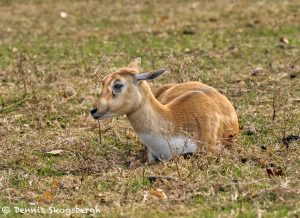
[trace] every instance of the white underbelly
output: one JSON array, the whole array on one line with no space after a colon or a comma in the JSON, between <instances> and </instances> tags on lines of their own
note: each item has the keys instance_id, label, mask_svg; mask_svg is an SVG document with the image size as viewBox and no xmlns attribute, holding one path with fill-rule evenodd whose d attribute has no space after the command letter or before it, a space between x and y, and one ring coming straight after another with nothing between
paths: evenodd
<instances>
[{"instance_id":1,"label":"white underbelly","mask_svg":"<svg viewBox=\"0 0 300 218\"><path fill-rule=\"evenodd\" d=\"M139 133L141 134L138 134L140 139L144 145L148 148L150 152L158 158L161 159L169 159L174 155L178 155L188 153L192 153L196 152L196 144L190 139L183 136L179 136L167 138L165 138L153 135L143 133Z\"/></svg>"}]
</instances>

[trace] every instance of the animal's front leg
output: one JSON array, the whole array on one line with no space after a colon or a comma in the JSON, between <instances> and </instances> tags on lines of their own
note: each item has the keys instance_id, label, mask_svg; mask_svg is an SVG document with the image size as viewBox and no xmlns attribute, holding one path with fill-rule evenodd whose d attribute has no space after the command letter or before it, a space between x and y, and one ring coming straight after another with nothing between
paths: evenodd
<instances>
[{"instance_id":1,"label":"animal's front leg","mask_svg":"<svg viewBox=\"0 0 300 218\"><path fill-rule=\"evenodd\" d=\"M159 161L159 160L147 147L146 145L145 147L145 158L146 162L153 163Z\"/></svg>"}]
</instances>

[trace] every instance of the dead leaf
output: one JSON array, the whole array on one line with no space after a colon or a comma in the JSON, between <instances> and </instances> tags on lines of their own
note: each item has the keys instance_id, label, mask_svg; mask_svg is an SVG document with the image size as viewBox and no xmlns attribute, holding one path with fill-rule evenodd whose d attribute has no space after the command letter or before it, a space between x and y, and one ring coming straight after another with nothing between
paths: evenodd
<instances>
[{"instance_id":1,"label":"dead leaf","mask_svg":"<svg viewBox=\"0 0 300 218\"><path fill-rule=\"evenodd\" d=\"M51 188L53 189L57 189L58 188L60 184L59 183L56 179L54 179L51 184ZM62 151L61 149L60 151ZM57 150L56 149L56 151L57 151Z\"/></svg>"},{"instance_id":2,"label":"dead leaf","mask_svg":"<svg viewBox=\"0 0 300 218\"><path fill-rule=\"evenodd\" d=\"M287 45L289 44L289 40L286 38L285 37L281 37L280 39L280 43L281 42Z\"/></svg>"},{"instance_id":3,"label":"dead leaf","mask_svg":"<svg viewBox=\"0 0 300 218\"><path fill-rule=\"evenodd\" d=\"M52 201L53 197L52 193L50 191L46 191L44 194L45 198L45 200L49 202Z\"/></svg>"},{"instance_id":4,"label":"dead leaf","mask_svg":"<svg viewBox=\"0 0 300 218\"><path fill-rule=\"evenodd\" d=\"M66 12L62 11L60 13L60 17L63 18L67 18L68 16L68 14Z\"/></svg>"},{"instance_id":5,"label":"dead leaf","mask_svg":"<svg viewBox=\"0 0 300 218\"><path fill-rule=\"evenodd\" d=\"M162 22L163 22L169 19L170 17L165 15L163 16L162 16L159 18L161 23Z\"/></svg>"},{"instance_id":6,"label":"dead leaf","mask_svg":"<svg viewBox=\"0 0 300 218\"><path fill-rule=\"evenodd\" d=\"M14 52L15 54L18 50L18 48L14 47L12 49L13 54Z\"/></svg>"},{"instance_id":7,"label":"dead leaf","mask_svg":"<svg viewBox=\"0 0 300 218\"><path fill-rule=\"evenodd\" d=\"M261 67L257 67L253 69L250 71L250 72L252 76L256 76L260 74L262 74L266 71Z\"/></svg>"},{"instance_id":8,"label":"dead leaf","mask_svg":"<svg viewBox=\"0 0 300 218\"><path fill-rule=\"evenodd\" d=\"M162 189L158 189L155 188L151 189L148 191L149 195L155 197L159 199L167 199L167 196Z\"/></svg>"},{"instance_id":9,"label":"dead leaf","mask_svg":"<svg viewBox=\"0 0 300 218\"><path fill-rule=\"evenodd\" d=\"M17 120L23 117L23 114L17 114L13 117Z\"/></svg>"},{"instance_id":10,"label":"dead leaf","mask_svg":"<svg viewBox=\"0 0 300 218\"><path fill-rule=\"evenodd\" d=\"M36 199L38 203L44 202L43 201L43 197L40 193L37 197L37 199Z\"/></svg>"},{"instance_id":11,"label":"dead leaf","mask_svg":"<svg viewBox=\"0 0 300 218\"><path fill-rule=\"evenodd\" d=\"M57 155L62 153L64 151L62 150L53 150L45 153L55 155Z\"/></svg>"}]
</instances>

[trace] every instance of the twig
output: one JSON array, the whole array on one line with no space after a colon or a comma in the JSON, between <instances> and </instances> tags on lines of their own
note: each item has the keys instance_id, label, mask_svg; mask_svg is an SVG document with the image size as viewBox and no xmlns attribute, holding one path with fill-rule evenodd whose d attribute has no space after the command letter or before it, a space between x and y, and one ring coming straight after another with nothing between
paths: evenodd
<instances>
[{"instance_id":1,"label":"twig","mask_svg":"<svg viewBox=\"0 0 300 218\"><path fill-rule=\"evenodd\" d=\"M75 64L76 68L76 72L79 73L80 73L80 67L78 63L76 50L76 46L74 43L74 50L73 57Z\"/></svg>"},{"instance_id":2,"label":"twig","mask_svg":"<svg viewBox=\"0 0 300 218\"><path fill-rule=\"evenodd\" d=\"M99 143L102 144L102 138L101 127L99 119L98 121L98 129L99 139Z\"/></svg>"},{"instance_id":3,"label":"twig","mask_svg":"<svg viewBox=\"0 0 300 218\"><path fill-rule=\"evenodd\" d=\"M282 91L281 87L280 87L273 93L272 104L272 121L276 121L275 120L277 116L277 112L280 110L284 103L283 100L284 97L281 91Z\"/></svg>"},{"instance_id":4,"label":"twig","mask_svg":"<svg viewBox=\"0 0 300 218\"><path fill-rule=\"evenodd\" d=\"M84 53L83 48L81 43L80 49L80 53L83 65L84 65L84 68L85 72L88 72L86 64L84 57Z\"/></svg>"},{"instance_id":5,"label":"twig","mask_svg":"<svg viewBox=\"0 0 300 218\"><path fill-rule=\"evenodd\" d=\"M24 66L26 59L25 55L23 53L18 57L17 62L17 70L19 74L21 77L23 84L25 94L27 94L27 86L26 75L27 77L25 70L24 71Z\"/></svg>"}]
</instances>

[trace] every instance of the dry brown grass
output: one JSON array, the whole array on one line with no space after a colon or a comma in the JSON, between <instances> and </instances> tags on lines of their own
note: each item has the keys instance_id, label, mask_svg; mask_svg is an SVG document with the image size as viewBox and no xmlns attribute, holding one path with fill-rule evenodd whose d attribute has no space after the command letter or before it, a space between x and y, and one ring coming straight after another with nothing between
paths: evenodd
<instances>
[{"instance_id":1,"label":"dry brown grass","mask_svg":"<svg viewBox=\"0 0 300 218\"><path fill-rule=\"evenodd\" d=\"M63 208L76 206L101 208L100 216L109 217L169 217L298 217L300 205L299 159L300 151L299 140L285 144L281 139L292 135L299 136L300 111L299 107L300 91L300 46L299 1L222 1L128 1L124 3L117 1L44 1L32 0L27 2L17 1L1 1L0 8L2 33L0 37L0 188L0 206L46 207L53 205ZM180 157L167 162L148 165L142 161L143 148L129 124L124 117L101 123L101 144L99 140L98 125L88 114L95 96L99 91L99 77L117 67L123 66L136 56L142 56L144 68L148 70L168 66L173 72L150 84L154 89L162 84L192 80L201 80L225 93L233 102L238 112L241 128L241 134L236 144L219 156L198 155L186 160ZM148 177L152 175L170 176L174 179L163 179L150 183ZM64 150L59 155L46 154L53 150ZM66 12L68 16L62 19L59 12ZM161 192L157 188L166 193L167 199L163 199Z\"/></svg>"}]
</instances>

